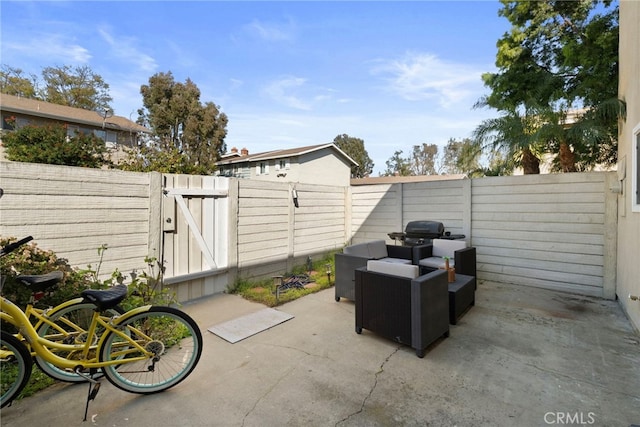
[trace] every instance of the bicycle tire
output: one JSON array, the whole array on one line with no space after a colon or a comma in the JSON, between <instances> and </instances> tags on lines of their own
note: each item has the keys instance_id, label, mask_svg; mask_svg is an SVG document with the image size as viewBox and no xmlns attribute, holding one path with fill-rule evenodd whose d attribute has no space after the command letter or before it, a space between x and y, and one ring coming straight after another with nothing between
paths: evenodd
<instances>
[{"instance_id":1,"label":"bicycle tire","mask_svg":"<svg viewBox=\"0 0 640 427\"><path fill-rule=\"evenodd\" d=\"M104 375L114 386L128 392L140 394L150 394L163 391L181 382L195 369L202 352L202 336L196 322L185 313L177 309L161 306L151 306L149 310L136 314L117 323L118 327L127 331L129 338L134 340L148 351L154 351L156 356L142 361L126 363L126 359L142 356L143 352L130 345L121 337L112 331L107 332L100 350L100 363L117 359L125 363L102 367Z\"/></svg>"},{"instance_id":2,"label":"bicycle tire","mask_svg":"<svg viewBox=\"0 0 640 427\"><path fill-rule=\"evenodd\" d=\"M27 384L30 378L33 364L30 352L22 342L14 336L1 330L0 345L3 355L0 361L0 383L1 387L0 404L0 408L4 407L11 402L17 397Z\"/></svg>"},{"instance_id":3,"label":"bicycle tire","mask_svg":"<svg viewBox=\"0 0 640 427\"><path fill-rule=\"evenodd\" d=\"M94 311L96 307L93 303L81 302L48 314L49 319L54 322L57 326L65 330L66 334L61 333L50 325L46 323L41 324L37 329L38 335L51 340L61 340L68 343L77 342L82 342L87 339L86 332L90 325ZM65 382L76 383L87 382L86 378L75 373L58 367L46 361L39 356L35 354L35 362L40 369L51 378ZM121 307L117 306L104 312L103 315L109 317L118 316L126 312ZM68 353L64 353L59 350L49 349L59 356L72 359L75 355ZM92 340L97 344L98 339L104 331L98 330ZM101 375L99 372L93 376Z\"/></svg>"}]
</instances>

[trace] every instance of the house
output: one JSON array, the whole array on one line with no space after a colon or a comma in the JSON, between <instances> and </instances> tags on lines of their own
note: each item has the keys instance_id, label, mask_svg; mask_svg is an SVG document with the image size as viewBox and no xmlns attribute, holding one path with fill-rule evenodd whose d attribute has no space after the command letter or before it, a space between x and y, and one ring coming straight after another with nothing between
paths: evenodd
<instances>
[{"instance_id":1,"label":"house","mask_svg":"<svg viewBox=\"0 0 640 427\"><path fill-rule=\"evenodd\" d=\"M618 194L618 212L616 293L624 310L636 329L640 331L640 265L638 258L640 251L640 78L640 25L640 2L628 0L624 0L619 2L619 98L626 100L626 119L621 120L619 129L618 160L617 170L619 185L611 190Z\"/></svg>"},{"instance_id":2,"label":"house","mask_svg":"<svg viewBox=\"0 0 640 427\"><path fill-rule=\"evenodd\" d=\"M260 180L318 184L347 187L350 183L351 166L358 164L333 143L324 144L288 149L276 150L254 154L250 154L246 148L239 150L232 148L230 153L223 155L217 164L218 168L216 175Z\"/></svg>"},{"instance_id":3,"label":"house","mask_svg":"<svg viewBox=\"0 0 640 427\"><path fill-rule=\"evenodd\" d=\"M64 124L67 128L67 134L71 137L77 133L94 134L105 141L108 149L115 150L121 147L132 146L136 145L140 134L147 134L151 132L149 129L121 116L113 116L109 110L99 112L55 104L39 100L4 94L0 94L0 109L2 128L3 132L10 131L28 125L42 125L54 123ZM5 158L0 151L0 158Z\"/></svg>"}]
</instances>

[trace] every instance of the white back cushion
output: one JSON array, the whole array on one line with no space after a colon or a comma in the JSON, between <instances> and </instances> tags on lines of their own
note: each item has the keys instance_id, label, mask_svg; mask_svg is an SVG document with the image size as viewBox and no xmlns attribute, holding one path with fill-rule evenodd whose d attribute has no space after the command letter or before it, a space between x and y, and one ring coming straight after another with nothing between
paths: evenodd
<instances>
[{"instance_id":1,"label":"white back cushion","mask_svg":"<svg viewBox=\"0 0 640 427\"><path fill-rule=\"evenodd\" d=\"M445 257L454 258L454 252L458 250L466 248L466 242L463 240L432 239L433 247L432 255L435 257Z\"/></svg>"},{"instance_id":2,"label":"white back cushion","mask_svg":"<svg viewBox=\"0 0 640 427\"><path fill-rule=\"evenodd\" d=\"M419 267L416 265L408 265L404 264L392 263L382 261L372 260L367 261L367 270L397 276L413 279L419 277Z\"/></svg>"}]
</instances>

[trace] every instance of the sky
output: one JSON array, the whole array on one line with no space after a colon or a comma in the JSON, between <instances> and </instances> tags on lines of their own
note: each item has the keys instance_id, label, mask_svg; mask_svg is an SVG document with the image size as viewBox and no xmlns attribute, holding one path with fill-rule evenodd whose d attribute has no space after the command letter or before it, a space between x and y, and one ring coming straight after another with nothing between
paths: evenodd
<instances>
[{"instance_id":1,"label":"sky","mask_svg":"<svg viewBox=\"0 0 640 427\"><path fill-rule=\"evenodd\" d=\"M228 118L226 148L246 148L252 153L329 143L342 134L361 139L374 165L373 177L385 171L387 162L398 150L407 158L415 145L426 143L444 147L449 139L466 139L482 120L498 116L495 110L472 108L478 99L490 93L480 80L484 72L495 72L496 42L509 28L508 20L497 15L501 5L498 1L286 1L282 2L262 1L0 1L0 63L39 76L45 67L88 66L108 84L115 114L135 120L143 102L139 90L154 74L171 72L176 82L193 81L201 91L201 103L214 102Z\"/></svg>"}]
</instances>

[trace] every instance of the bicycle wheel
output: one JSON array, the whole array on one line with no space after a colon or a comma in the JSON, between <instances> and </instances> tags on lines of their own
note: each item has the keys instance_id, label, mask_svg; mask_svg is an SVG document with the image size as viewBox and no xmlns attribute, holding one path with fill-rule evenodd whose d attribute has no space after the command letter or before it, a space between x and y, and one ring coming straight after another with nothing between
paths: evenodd
<instances>
[{"instance_id":1,"label":"bicycle wheel","mask_svg":"<svg viewBox=\"0 0 640 427\"><path fill-rule=\"evenodd\" d=\"M49 320L54 322L55 326L43 322L37 329L37 333L51 341L58 341L68 344L80 344L89 341L95 346L104 329L99 324L94 336L88 337L88 331L96 306L91 303L77 303L48 314ZM57 380L74 383L87 381L85 377L78 375L74 372L59 368L44 360L36 354L35 362L44 373ZM50 348L56 355L72 360L82 358L81 352L66 352L61 350ZM100 314L109 318L120 315L125 312L121 307L117 306ZM95 348L89 356L98 359Z\"/></svg>"},{"instance_id":2,"label":"bicycle wheel","mask_svg":"<svg viewBox=\"0 0 640 427\"><path fill-rule=\"evenodd\" d=\"M1 331L0 354L0 385L1 389L0 408L5 406L14 400L26 385L30 377L32 368L32 359L29 351L16 337L4 331Z\"/></svg>"},{"instance_id":3,"label":"bicycle wheel","mask_svg":"<svg viewBox=\"0 0 640 427\"><path fill-rule=\"evenodd\" d=\"M126 331L128 338L123 337L111 331L107 332L100 350L100 362L120 360L120 364L103 367L103 372L109 381L118 388L132 393L149 394L165 390L181 382L192 372L199 360L202 350L202 336L196 323L182 311L168 307L154 306L147 311L134 315L116 325ZM155 355L139 361L127 362L127 360L144 356L144 352L135 346L133 342Z\"/></svg>"}]
</instances>

